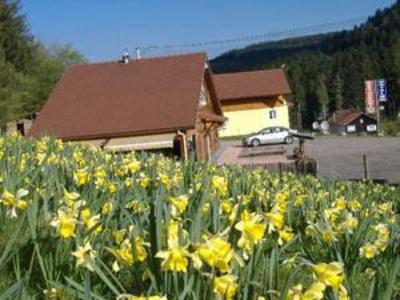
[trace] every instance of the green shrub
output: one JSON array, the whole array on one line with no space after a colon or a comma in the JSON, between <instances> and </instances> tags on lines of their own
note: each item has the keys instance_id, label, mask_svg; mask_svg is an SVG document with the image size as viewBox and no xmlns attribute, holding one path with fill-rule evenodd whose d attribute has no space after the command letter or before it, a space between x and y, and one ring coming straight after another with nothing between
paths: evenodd
<instances>
[{"instance_id":1,"label":"green shrub","mask_svg":"<svg viewBox=\"0 0 400 300\"><path fill-rule=\"evenodd\" d=\"M392 120L384 121L382 125L383 131L384 129L385 134L392 136L397 136L395 135L400 134L400 119L396 120Z\"/></svg>"}]
</instances>

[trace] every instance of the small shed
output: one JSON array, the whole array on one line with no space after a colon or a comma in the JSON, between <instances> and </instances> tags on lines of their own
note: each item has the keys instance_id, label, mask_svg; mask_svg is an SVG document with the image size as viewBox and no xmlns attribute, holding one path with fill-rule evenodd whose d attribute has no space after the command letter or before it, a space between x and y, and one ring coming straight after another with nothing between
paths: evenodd
<instances>
[{"instance_id":1,"label":"small shed","mask_svg":"<svg viewBox=\"0 0 400 300\"><path fill-rule=\"evenodd\" d=\"M330 130L331 133L342 134L373 133L377 133L377 121L365 113L359 110L353 109L344 109L335 111L329 120Z\"/></svg>"},{"instance_id":2,"label":"small shed","mask_svg":"<svg viewBox=\"0 0 400 300\"><path fill-rule=\"evenodd\" d=\"M6 132L7 134L11 134L15 132L18 132L21 136L25 136L31 127L33 123L36 118L36 114L33 113L21 119L11 121L6 123Z\"/></svg>"}]
</instances>

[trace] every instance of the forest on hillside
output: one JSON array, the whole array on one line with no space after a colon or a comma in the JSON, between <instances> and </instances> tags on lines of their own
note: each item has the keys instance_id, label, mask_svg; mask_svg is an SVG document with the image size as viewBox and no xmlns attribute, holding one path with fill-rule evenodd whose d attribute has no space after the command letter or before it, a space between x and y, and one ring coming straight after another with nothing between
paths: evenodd
<instances>
[{"instance_id":1,"label":"forest on hillside","mask_svg":"<svg viewBox=\"0 0 400 300\"><path fill-rule=\"evenodd\" d=\"M335 109L346 108L357 108L364 109L364 81L368 79L386 78L388 81L389 101L385 106L384 116L388 119L393 119L397 117L400 109L400 0L391 7L383 10L379 10L363 24L351 30L310 36L256 44L245 48L228 52L211 61L214 73L234 72L279 67L284 68L288 76L293 93L294 108L292 112L292 120L294 125L300 127L310 127L312 121L326 119Z\"/></svg>"},{"instance_id":2,"label":"forest on hillside","mask_svg":"<svg viewBox=\"0 0 400 300\"><path fill-rule=\"evenodd\" d=\"M7 121L23 117L39 110L62 75L66 67L72 64L86 62L86 58L69 45L54 45L46 47L32 36L25 17L21 11L21 5L20 1L12 0L0 0L0 128L3 128Z\"/></svg>"}]
</instances>

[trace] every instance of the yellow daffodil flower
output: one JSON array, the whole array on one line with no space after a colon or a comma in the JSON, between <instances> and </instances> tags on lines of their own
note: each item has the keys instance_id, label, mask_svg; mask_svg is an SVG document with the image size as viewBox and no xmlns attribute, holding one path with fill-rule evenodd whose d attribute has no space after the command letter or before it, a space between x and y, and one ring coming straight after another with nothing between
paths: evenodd
<instances>
[{"instance_id":1,"label":"yellow daffodil flower","mask_svg":"<svg viewBox=\"0 0 400 300\"><path fill-rule=\"evenodd\" d=\"M150 182L150 178L148 177L143 173L139 173L139 177L138 181L140 186L143 188L149 187L148 186Z\"/></svg>"},{"instance_id":2,"label":"yellow daffodil flower","mask_svg":"<svg viewBox=\"0 0 400 300\"><path fill-rule=\"evenodd\" d=\"M302 294L303 288L302 284L299 284L289 289L287 295L286 300L302 300Z\"/></svg>"},{"instance_id":3,"label":"yellow daffodil flower","mask_svg":"<svg viewBox=\"0 0 400 300\"><path fill-rule=\"evenodd\" d=\"M294 233L293 233L291 228L285 227L284 229L279 231L279 235L278 244L282 246L283 244L288 242L292 240L294 236Z\"/></svg>"},{"instance_id":4,"label":"yellow daffodil flower","mask_svg":"<svg viewBox=\"0 0 400 300\"><path fill-rule=\"evenodd\" d=\"M109 192L110 193L112 194L116 192L117 190L117 185L113 182L109 182L107 188Z\"/></svg>"},{"instance_id":5,"label":"yellow daffodil flower","mask_svg":"<svg viewBox=\"0 0 400 300\"><path fill-rule=\"evenodd\" d=\"M212 189L218 193L223 197L224 197L227 195L228 189L228 184L225 178L220 176L213 176L211 180L211 185Z\"/></svg>"},{"instance_id":6,"label":"yellow daffodil flower","mask_svg":"<svg viewBox=\"0 0 400 300\"><path fill-rule=\"evenodd\" d=\"M180 195L182 196L174 197L170 197L169 202L171 203L172 207L171 212L172 216L178 216L185 212L186 209L188 205L188 197L184 195Z\"/></svg>"},{"instance_id":7,"label":"yellow daffodil flower","mask_svg":"<svg viewBox=\"0 0 400 300\"><path fill-rule=\"evenodd\" d=\"M233 299L239 286L236 282L237 281L237 277L232 275L223 275L225 276L215 277L213 282L214 286L214 293L218 296L224 299L228 300Z\"/></svg>"},{"instance_id":8,"label":"yellow daffodil flower","mask_svg":"<svg viewBox=\"0 0 400 300\"><path fill-rule=\"evenodd\" d=\"M251 251L254 245L258 244L263 238L265 233L266 225L259 222L262 216L256 215L248 215L246 212L242 214L241 221L235 225L235 229L236 229L242 233L241 237L238 242L238 246L246 251L246 253Z\"/></svg>"},{"instance_id":9,"label":"yellow daffodil flower","mask_svg":"<svg viewBox=\"0 0 400 300\"><path fill-rule=\"evenodd\" d=\"M176 246L172 247L165 251L159 251L156 255L155 257L163 259L161 266L164 271L182 272L186 273L187 271L188 261L187 257L189 257L189 253L182 247L175 245Z\"/></svg>"},{"instance_id":10,"label":"yellow daffodil flower","mask_svg":"<svg viewBox=\"0 0 400 300\"><path fill-rule=\"evenodd\" d=\"M74 178L75 184L79 187L88 183L89 182L89 178L86 167L82 169L79 169L74 172Z\"/></svg>"},{"instance_id":11,"label":"yellow daffodil flower","mask_svg":"<svg viewBox=\"0 0 400 300\"><path fill-rule=\"evenodd\" d=\"M378 252L377 248L373 245L369 243L366 244L360 248L360 255L365 258L370 259L374 258L378 253Z\"/></svg>"},{"instance_id":12,"label":"yellow daffodil flower","mask_svg":"<svg viewBox=\"0 0 400 300\"><path fill-rule=\"evenodd\" d=\"M106 215L110 214L111 210L112 212L113 206L113 205L111 201L107 201L102 207L101 211L102 215Z\"/></svg>"},{"instance_id":13,"label":"yellow daffodil flower","mask_svg":"<svg viewBox=\"0 0 400 300\"><path fill-rule=\"evenodd\" d=\"M92 248L90 242L86 242L84 246L80 246L71 254L76 257L76 265L79 266L83 266L89 270L90 271L94 271L93 267L95 256L96 258L97 253Z\"/></svg>"},{"instance_id":14,"label":"yellow daffodil flower","mask_svg":"<svg viewBox=\"0 0 400 300\"><path fill-rule=\"evenodd\" d=\"M77 223L77 219L72 216L68 215L62 210L58 210L58 215L51 221L50 225L57 228L58 232L58 234L62 237L66 239L70 238L74 236L75 230Z\"/></svg>"},{"instance_id":15,"label":"yellow daffodil flower","mask_svg":"<svg viewBox=\"0 0 400 300\"><path fill-rule=\"evenodd\" d=\"M269 222L269 232L276 231L278 231L282 229L284 225L284 215L279 212L270 212L265 214L266 217Z\"/></svg>"},{"instance_id":16,"label":"yellow daffodil flower","mask_svg":"<svg viewBox=\"0 0 400 300\"><path fill-rule=\"evenodd\" d=\"M147 252L144 246L148 245L142 240L138 235L134 240L134 244L135 256L132 252L132 245L129 239L125 239L121 244L119 249L111 249L111 253L116 257L116 259L113 264L113 270L117 273L120 269L120 263L130 266L136 261L141 262L145 261L147 257Z\"/></svg>"},{"instance_id":17,"label":"yellow daffodil flower","mask_svg":"<svg viewBox=\"0 0 400 300\"><path fill-rule=\"evenodd\" d=\"M28 207L28 202L22 199L23 198L29 194L29 191L25 189L19 189L16 194L15 196L11 193L6 190L4 190L1 197L0 202L3 206L7 208L7 210L6 215L11 218L16 218L17 216L17 209L21 211L25 211Z\"/></svg>"},{"instance_id":18,"label":"yellow daffodil flower","mask_svg":"<svg viewBox=\"0 0 400 300\"><path fill-rule=\"evenodd\" d=\"M327 286L329 286L335 289L338 289L341 285L344 279L344 267L342 263L337 262L333 262L328 264L326 263L321 263L313 266L313 270L317 280Z\"/></svg>"},{"instance_id":19,"label":"yellow daffodil flower","mask_svg":"<svg viewBox=\"0 0 400 300\"><path fill-rule=\"evenodd\" d=\"M234 255L234 251L231 247L230 243L224 240L220 237L216 236L199 245L195 253L211 267L217 267L220 271L224 273L229 272L230 268L230 263ZM201 262L197 264L198 268L201 267Z\"/></svg>"},{"instance_id":20,"label":"yellow daffodil flower","mask_svg":"<svg viewBox=\"0 0 400 300\"><path fill-rule=\"evenodd\" d=\"M300 300L322 300L324 297L324 292L326 288L326 285L321 282L314 282L301 296Z\"/></svg>"}]
</instances>

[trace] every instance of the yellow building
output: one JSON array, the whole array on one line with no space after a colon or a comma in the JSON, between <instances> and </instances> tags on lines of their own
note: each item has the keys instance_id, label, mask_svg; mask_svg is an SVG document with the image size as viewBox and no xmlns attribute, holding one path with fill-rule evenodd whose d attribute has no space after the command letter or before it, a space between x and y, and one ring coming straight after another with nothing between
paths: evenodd
<instances>
[{"instance_id":1,"label":"yellow building","mask_svg":"<svg viewBox=\"0 0 400 300\"><path fill-rule=\"evenodd\" d=\"M284 72L280 69L234 73L215 75L214 80L218 97L221 103L224 115L228 119L220 132L221 137L241 136L260 131L262 129L268 127L290 127L289 118L289 109L287 99L291 92Z\"/></svg>"}]
</instances>

